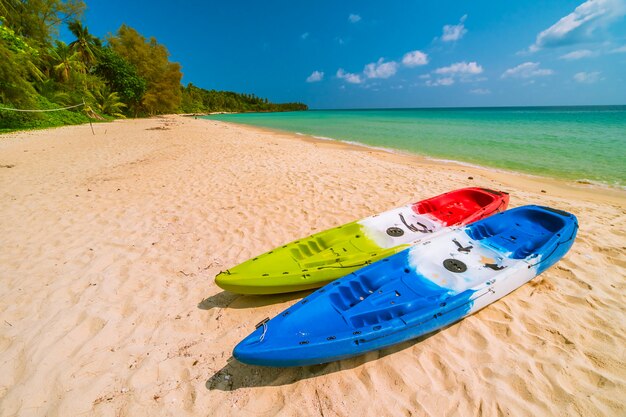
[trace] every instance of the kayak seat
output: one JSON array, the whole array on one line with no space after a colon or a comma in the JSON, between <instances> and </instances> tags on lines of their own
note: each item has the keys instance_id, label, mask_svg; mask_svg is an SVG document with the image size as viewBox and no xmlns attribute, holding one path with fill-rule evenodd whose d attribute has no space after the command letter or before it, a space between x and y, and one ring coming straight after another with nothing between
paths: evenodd
<instances>
[{"instance_id":1,"label":"kayak seat","mask_svg":"<svg viewBox=\"0 0 626 417\"><path fill-rule=\"evenodd\" d=\"M566 228L566 223L561 215L537 207L529 206L488 218L468 226L466 230L471 239L484 240L488 244L505 252L510 253L509 257L515 259L522 259L534 254L542 253L554 236L560 236L559 232Z\"/></svg>"},{"instance_id":2,"label":"kayak seat","mask_svg":"<svg viewBox=\"0 0 626 417\"><path fill-rule=\"evenodd\" d=\"M448 226L464 222L468 218L493 203L496 199L500 198L498 193L498 195L476 189L466 189L456 193L451 193L423 201L415 205L413 209L419 214L425 214L429 213L441 220Z\"/></svg>"},{"instance_id":3,"label":"kayak seat","mask_svg":"<svg viewBox=\"0 0 626 417\"><path fill-rule=\"evenodd\" d=\"M413 207L414 211L415 211L419 214L423 214L430 213L436 210L436 206L435 206L428 201L427 200L419 203Z\"/></svg>"},{"instance_id":4,"label":"kayak seat","mask_svg":"<svg viewBox=\"0 0 626 417\"><path fill-rule=\"evenodd\" d=\"M460 223L470 215L474 214L482 208L475 200L468 199L458 201L449 203L440 207L438 211L441 213L441 218L445 219L445 224L450 225Z\"/></svg>"},{"instance_id":5,"label":"kayak seat","mask_svg":"<svg viewBox=\"0 0 626 417\"><path fill-rule=\"evenodd\" d=\"M472 229L471 229L473 233L472 234L471 236L473 239L480 240L493 236L495 234L487 225L483 224L478 224Z\"/></svg>"},{"instance_id":6,"label":"kayak seat","mask_svg":"<svg viewBox=\"0 0 626 417\"><path fill-rule=\"evenodd\" d=\"M323 252L326 248L322 239L318 238L314 238L305 240L293 245L291 249L291 254L293 258L299 261Z\"/></svg>"},{"instance_id":7,"label":"kayak seat","mask_svg":"<svg viewBox=\"0 0 626 417\"><path fill-rule=\"evenodd\" d=\"M365 276L361 276L359 280L351 280L347 282L347 284L340 285L336 292L330 295L332 304L340 311L345 311L353 307L372 293L373 293L377 285L372 282Z\"/></svg>"},{"instance_id":8,"label":"kayak seat","mask_svg":"<svg viewBox=\"0 0 626 417\"><path fill-rule=\"evenodd\" d=\"M522 259L534 254L537 249L541 246L541 242L534 240L529 240L525 242L513 253L511 257L515 259Z\"/></svg>"}]
</instances>

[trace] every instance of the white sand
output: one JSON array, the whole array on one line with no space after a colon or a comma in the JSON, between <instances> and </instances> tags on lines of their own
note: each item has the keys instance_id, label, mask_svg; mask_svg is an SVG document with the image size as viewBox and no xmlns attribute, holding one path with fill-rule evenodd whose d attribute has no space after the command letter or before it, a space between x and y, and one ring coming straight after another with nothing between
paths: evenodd
<instances>
[{"instance_id":1,"label":"white sand","mask_svg":"<svg viewBox=\"0 0 626 417\"><path fill-rule=\"evenodd\" d=\"M265 416L404 415L621 416L626 415L626 193L449 164L211 121L171 116L94 125L97 135L92 136L88 125L0 136L0 416ZM231 358L232 348L264 318L273 316L307 293L245 297L223 292L212 282L216 273L278 245L336 225L471 184L510 191L511 207L535 203L571 211L579 217L580 231L574 247L563 260L535 280L477 314L427 338L341 362L297 369L272 369L244 366Z\"/></svg>"}]
</instances>

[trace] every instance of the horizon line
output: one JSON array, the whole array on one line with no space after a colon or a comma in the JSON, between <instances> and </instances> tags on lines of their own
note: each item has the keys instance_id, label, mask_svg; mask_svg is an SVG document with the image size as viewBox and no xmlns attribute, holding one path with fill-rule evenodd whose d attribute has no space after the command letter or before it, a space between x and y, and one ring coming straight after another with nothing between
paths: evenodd
<instances>
[{"instance_id":1,"label":"horizon line","mask_svg":"<svg viewBox=\"0 0 626 417\"><path fill-rule=\"evenodd\" d=\"M328 111L351 110L418 110L465 109L493 109L516 108L566 108L589 107L626 107L626 104L578 104L574 105L569 104L565 105L513 105L491 106L439 106L417 107L357 107L335 108L309 108L309 111L313 110Z\"/></svg>"}]
</instances>

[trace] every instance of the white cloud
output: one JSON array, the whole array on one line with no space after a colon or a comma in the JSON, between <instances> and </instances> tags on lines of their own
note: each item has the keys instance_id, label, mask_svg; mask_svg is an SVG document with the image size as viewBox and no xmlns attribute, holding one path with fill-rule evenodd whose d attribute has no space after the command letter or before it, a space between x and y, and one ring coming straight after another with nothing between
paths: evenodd
<instances>
[{"instance_id":1,"label":"white cloud","mask_svg":"<svg viewBox=\"0 0 626 417\"><path fill-rule=\"evenodd\" d=\"M337 72L336 74L337 78L343 79L349 83L355 84L359 84L363 82L363 80L359 74L349 73L345 72L341 67Z\"/></svg>"},{"instance_id":2,"label":"white cloud","mask_svg":"<svg viewBox=\"0 0 626 417\"><path fill-rule=\"evenodd\" d=\"M473 75L475 74L479 74L483 72L483 68L475 62L459 62L451 65L447 67L443 67L439 68L434 71L437 74L453 74L451 75L460 74L469 74Z\"/></svg>"},{"instance_id":3,"label":"white cloud","mask_svg":"<svg viewBox=\"0 0 626 417\"><path fill-rule=\"evenodd\" d=\"M421 79L429 79L431 78L431 74L423 74L418 77Z\"/></svg>"},{"instance_id":4,"label":"white cloud","mask_svg":"<svg viewBox=\"0 0 626 417\"><path fill-rule=\"evenodd\" d=\"M593 56L594 53L590 50L586 49L582 49L580 50L576 50L563 55L559 57L560 59L569 60L577 60L579 59L588 57Z\"/></svg>"},{"instance_id":5,"label":"white cloud","mask_svg":"<svg viewBox=\"0 0 626 417\"><path fill-rule=\"evenodd\" d=\"M461 82L473 82L486 80L486 78L479 78L475 77L483 72L483 68L474 61L468 63L464 61L462 62L458 62L446 67L441 67L434 70L432 74L437 74L441 76L433 80L427 75L419 77L426 79L426 86L448 86L454 84L457 80Z\"/></svg>"},{"instance_id":6,"label":"white cloud","mask_svg":"<svg viewBox=\"0 0 626 417\"><path fill-rule=\"evenodd\" d=\"M357 14L351 14L348 16L348 20L352 23L356 23L360 21L361 20L361 16Z\"/></svg>"},{"instance_id":7,"label":"white cloud","mask_svg":"<svg viewBox=\"0 0 626 417\"><path fill-rule=\"evenodd\" d=\"M373 91L380 91L380 83L376 82L373 82L363 85L364 90L365 89L369 89Z\"/></svg>"},{"instance_id":8,"label":"white cloud","mask_svg":"<svg viewBox=\"0 0 626 417\"><path fill-rule=\"evenodd\" d=\"M476 89L470 90L470 93L478 95L484 95L491 94L491 91L488 89L482 88L478 88Z\"/></svg>"},{"instance_id":9,"label":"white cloud","mask_svg":"<svg viewBox=\"0 0 626 417\"><path fill-rule=\"evenodd\" d=\"M460 40L467 32L467 30L464 26L464 22L467 18L467 14L461 17L459 24L455 25L445 25L443 28L442 41L447 42Z\"/></svg>"},{"instance_id":10,"label":"white cloud","mask_svg":"<svg viewBox=\"0 0 626 417\"><path fill-rule=\"evenodd\" d=\"M626 2L623 0L587 0L576 8L573 12L562 18L556 23L547 29L538 34L535 43L529 47L529 52L535 52L543 48L550 47L555 47L587 41L591 40L594 33L599 28L603 28L626 14Z\"/></svg>"},{"instance_id":11,"label":"white cloud","mask_svg":"<svg viewBox=\"0 0 626 417\"><path fill-rule=\"evenodd\" d=\"M614 49L609 52L613 53L626 53L626 45L619 47Z\"/></svg>"},{"instance_id":12,"label":"white cloud","mask_svg":"<svg viewBox=\"0 0 626 417\"><path fill-rule=\"evenodd\" d=\"M324 72L317 71L313 71L311 75L310 76L306 78L306 82L310 83L322 81L324 76Z\"/></svg>"},{"instance_id":13,"label":"white cloud","mask_svg":"<svg viewBox=\"0 0 626 417\"><path fill-rule=\"evenodd\" d=\"M425 84L428 86L432 87L439 86L448 86L453 85L455 81L452 77L444 77L434 80L432 80L428 79Z\"/></svg>"},{"instance_id":14,"label":"white cloud","mask_svg":"<svg viewBox=\"0 0 626 417\"><path fill-rule=\"evenodd\" d=\"M305 40L309 37L310 33L308 32L306 32L301 35L301 39Z\"/></svg>"},{"instance_id":15,"label":"white cloud","mask_svg":"<svg viewBox=\"0 0 626 417\"><path fill-rule=\"evenodd\" d=\"M507 69L501 76L501 78L525 78L523 79L531 78L539 76L546 76L550 75L555 72L550 69L545 69L539 68L540 63L536 62L525 62L513 68Z\"/></svg>"},{"instance_id":16,"label":"white cloud","mask_svg":"<svg viewBox=\"0 0 626 417\"><path fill-rule=\"evenodd\" d=\"M575 74L573 78L576 81L580 83L585 83L590 84L598 82L601 78L600 77L601 72L595 71L597 72L580 72Z\"/></svg>"},{"instance_id":17,"label":"white cloud","mask_svg":"<svg viewBox=\"0 0 626 417\"><path fill-rule=\"evenodd\" d=\"M476 82L484 82L488 80L488 78L486 77L469 77L465 76L467 77L463 77L459 80L462 82L468 83L471 82L475 83Z\"/></svg>"},{"instance_id":18,"label":"white cloud","mask_svg":"<svg viewBox=\"0 0 626 417\"><path fill-rule=\"evenodd\" d=\"M398 65L395 61L385 62L383 58L380 58L377 62L373 63L367 64L364 69L364 73L367 78L381 78L385 79L395 75L397 71Z\"/></svg>"},{"instance_id":19,"label":"white cloud","mask_svg":"<svg viewBox=\"0 0 626 417\"><path fill-rule=\"evenodd\" d=\"M385 62L383 57L378 60L378 61L365 65L364 69L362 73L348 73L342 68L339 69L336 74L337 78L347 81L348 83L359 84L363 83L367 79L386 79L396 74L399 64L394 61ZM372 87L371 85L367 85L366 88Z\"/></svg>"},{"instance_id":20,"label":"white cloud","mask_svg":"<svg viewBox=\"0 0 626 417\"><path fill-rule=\"evenodd\" d=\"M429 62L428 55L418 50L408 52L403 56L402 61L403 64L408 67L414 67L418 66L425 65Z\"/></svg>"}]
</instances>

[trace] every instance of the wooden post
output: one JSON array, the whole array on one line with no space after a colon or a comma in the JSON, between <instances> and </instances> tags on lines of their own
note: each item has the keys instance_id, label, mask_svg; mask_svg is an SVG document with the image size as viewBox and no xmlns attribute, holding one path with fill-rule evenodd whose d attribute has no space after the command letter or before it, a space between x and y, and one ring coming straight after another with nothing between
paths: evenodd
<instances>
[{"instance_id":1,"label":"wooden post","mask_svg":"<svg viewBox=\"0 0 626 417\"><path fill-rule=\"evenodd\" d=\"M90 125L92 132L93 135L95 135L95 131L94 131L90 115L87 113L86 108L86 104L84 98L83 99L83 103L84 109L89 120Z\"/></svg>"}]
</instances>

